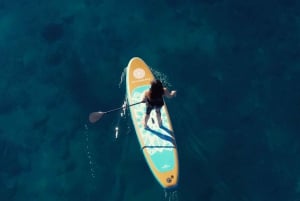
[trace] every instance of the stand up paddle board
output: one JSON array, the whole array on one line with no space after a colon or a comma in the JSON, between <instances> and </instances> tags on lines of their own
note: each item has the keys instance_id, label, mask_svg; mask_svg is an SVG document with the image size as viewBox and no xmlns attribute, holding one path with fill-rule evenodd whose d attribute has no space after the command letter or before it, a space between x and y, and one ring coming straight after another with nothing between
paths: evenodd
<instances>
[{"instance_id":1,"label":"stand up paddle board","mask_svg":"<svg viewBox=\"0 0 300 201\"><path fill-rule=\"evenodd\" d=\"M129 108L130 110L131 116L142 152L150 169L157 180L163 188L168 189L176 187L178 182L178 156L175 138L169 115L167 110L166 103L161 109L162 127L159 127L156 116L156 111L152 109L148 123L148 128L145 129L143 125L144 116L146 111L146 103L142 103ZM126 85L127 96L129 104L139 103L143 98L144 92L150 88L150 84L154 77L146 63L141 58L135 57L130 60L127 68Z\"/></svg>"}]
</instances>

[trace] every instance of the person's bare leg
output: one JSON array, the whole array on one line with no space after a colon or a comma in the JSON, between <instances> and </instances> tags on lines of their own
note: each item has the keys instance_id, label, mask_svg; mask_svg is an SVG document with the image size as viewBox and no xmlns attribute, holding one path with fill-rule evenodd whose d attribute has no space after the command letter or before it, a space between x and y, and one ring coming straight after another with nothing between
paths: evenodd
<instances>
[{"instance_id":1,"label":"person's bare leg","mask_svg":"<svg viewBox=\"0 0 300 201\"><path fill-rule=\"evenodd\" d=\"M144 118L144 128L147 128L147 123L149 119L150 115L146 114Z\"/></svg>"},{"instance_id":2,"label":"person's bare leg","mask_svg":"<svg viewBox=\"0 0 300 201\"><path fill-rule=\"evenodd\" d=\"M160 127L162 126L162 122L160 109L156 109L156 113L158 124Z\"/></svg>"}]
</instances>

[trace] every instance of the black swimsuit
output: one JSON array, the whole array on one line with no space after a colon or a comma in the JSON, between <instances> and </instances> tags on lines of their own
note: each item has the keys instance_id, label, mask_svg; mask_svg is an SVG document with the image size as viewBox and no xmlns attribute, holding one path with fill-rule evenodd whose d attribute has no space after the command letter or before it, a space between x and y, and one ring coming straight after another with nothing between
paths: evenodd
<instances>
[{"instance_id":1,"label":"black swimsuit","mask_svg":"<svg viewBox=\"0 0 300 201\"><path fill-rule=\"evenodd\" d=\"M146 114L148 115L150 114L152 109L157 108L155 109L159 109L164 105L164 101L162 97L161 98L157 98L151 99L147 98L146 102L148 103L147 106L146 110Z\"/></svg>"}]
</instances>

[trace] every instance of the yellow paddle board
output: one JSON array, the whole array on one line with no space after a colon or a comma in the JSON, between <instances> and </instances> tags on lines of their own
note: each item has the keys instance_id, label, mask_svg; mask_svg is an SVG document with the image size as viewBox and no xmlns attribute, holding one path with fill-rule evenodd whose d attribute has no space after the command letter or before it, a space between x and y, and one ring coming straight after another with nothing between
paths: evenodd
<instances>
[{"instance_id":1,"label":"yellow paddle board","mask_svg":"<svg viewBox=\"0 0 300 201\"><path fill-rule=\"evenodd\" d=\"M134 106L130 107L131 116L136 133L142 152L145 157L147 163L154 176L161 186L166 189L175 188L178 184L179 167L178 156L175 138L170 118L168 112L166 104L161 108L162 123L162 127L159 127L156 117L156 113L155 110L151 111L150 118L148 122L148 127L146 130L143 125L143 121L146 110L146 103L142 103ZM150 83L154 78L154 76L145 62L140 58L134 56L129 63L126 72L126 86L127 96L129 104L133 104L139 102L143 99L144 92L150 88Z\"/></svg>"}]
</instances>

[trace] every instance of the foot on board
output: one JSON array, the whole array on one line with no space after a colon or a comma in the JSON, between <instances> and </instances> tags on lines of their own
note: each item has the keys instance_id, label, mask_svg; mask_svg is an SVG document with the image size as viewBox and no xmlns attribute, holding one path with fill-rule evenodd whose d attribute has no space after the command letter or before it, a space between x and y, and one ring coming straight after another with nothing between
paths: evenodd
<instances>
[{"instance_id":1,"label":"foot on board","mask_svg":"<svg viewBox=\"0 0 300 201\"><path fill-rule=\"evenodd\" d=\"M147 124L144 122L143 125L144 129L148 129L149 128Z\"/></svg>"}]
</instances>

